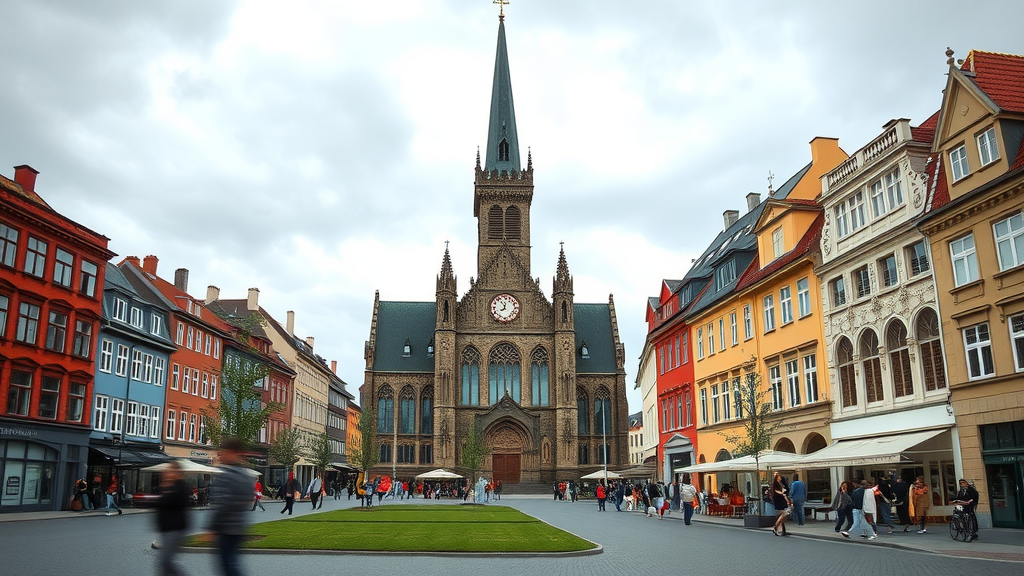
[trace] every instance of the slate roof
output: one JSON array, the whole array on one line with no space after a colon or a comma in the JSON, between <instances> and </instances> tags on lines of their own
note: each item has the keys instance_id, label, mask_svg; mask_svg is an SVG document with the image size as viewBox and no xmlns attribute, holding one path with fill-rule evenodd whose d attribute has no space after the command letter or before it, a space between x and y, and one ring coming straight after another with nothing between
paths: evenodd
<instances>
[{"instance_id":1,"label":"slate roof","mask_svg":"<svg viewBox=\"0 0 1024 576\"><path fill-rule=\"evenodd\" d=\"M374 372L425 373L434 373L434 358L427 355L427 346L433 338L436 324L436 302L406 302L380 301L377 313L376 343L373 367ZM575 333L577 374L604 374L617 372L615 344L609 305L580 303L573 306ZM581 349L585 341L589 352L589 359L582 358ZM408 358L402 354L407 339L411 349Z\"/></svg>"},{"instance_id":2,"label":"slate roof","mask_svg":"<svg viewBox=\"0 0 1024 576\"><path fill-rule=\"evenodd\" d=\"M973 71L974 76L967 76L996 103L1003 111L1024 112L1024 56L997 53L972 50L959 68L968 74Z\"/></svg>"},{"instance_id":3,"label":"slate roof","mask_svg":"<svg viewBox=\"0 0 1024 576\"><path fill-rule=\"evenodd\" d=\"M643 424L643 414L642 410L637 412L629 415L628 418L630 428L644 425Z\"/></svg>"},{"instance_id":4,"label":"slate roof","mask_svg":"<svg viewBox=\"0 0 1024 576\"><path fill-rule=\"evenodd\" d=\"M107 299L103 298L102 305L105 325L100 328L104 330L113 330L129 334L135 337L172 352L178 349L170 338L168 330L166 325L159 335L125 322L112 322L113 314L108 305ZM104 280L104 292L108 289L117 289L136 301L161 309L162 307L153 305L153 303L142 296L122 273L120 269L111 262L107 262ZM166 318L162 321L166 322Z\"/></svg>"},{"instance_id":5,"label":"slate roof","mask_svg":"<svg viewBox=\"0 0 1024 576\"><path fill-rule=\"evenodd\" d=\"M179 289L173 284L156 275L146 272L126 259L119 266L122 272L127 271L126 277L130 278L129 274L133 274L151 287L149 291L158 293L165 304L169 304L175 312L189 316L193 321L203 324L212 329L220 331L222 335L230 334L232 327L222 320L211 311L199 317L188 315L186 311L185 300L192 300L195 304L204 308L202 300L197 300L186 292ZM137 284L132 285L138 288Z\"/></svg>"}]
</instances>

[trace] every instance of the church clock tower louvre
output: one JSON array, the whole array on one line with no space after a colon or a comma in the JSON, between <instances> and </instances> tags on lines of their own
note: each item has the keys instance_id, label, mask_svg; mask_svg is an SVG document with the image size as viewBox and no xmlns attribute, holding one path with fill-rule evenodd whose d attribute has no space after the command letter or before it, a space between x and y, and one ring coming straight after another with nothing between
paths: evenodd
<instances>
[{"instance_id":1,"label":"church clock tower louvre","mask_svg":"<svg viewBox=\"0 0 1024 576\"><path fill-rule=\"evenodd\" d=\"M602 304L576 303L565 250L558 251L550 300L542 291L539 280L531 277L530 215L534 188L532 159L528 150L523 168L516 126L503 14L499 24L485 155L476 158L473 204L478 229L477 273L460 299L449 250L444 250L433 302L400 302L375 299L369 337L365 349L365 377L360 392L365 417L375 412L381 461L371 474L390 474L393 465L402 480L440 467L461 473L461 449L472 426L479 430L488 452L479 474L502 481L509 492L549 491L551 482L574 478L603 468L605 457L611 471L628 465L628 411L625 394L624 348L619 339L613 298Z\"/></svg>"}]
</instances>

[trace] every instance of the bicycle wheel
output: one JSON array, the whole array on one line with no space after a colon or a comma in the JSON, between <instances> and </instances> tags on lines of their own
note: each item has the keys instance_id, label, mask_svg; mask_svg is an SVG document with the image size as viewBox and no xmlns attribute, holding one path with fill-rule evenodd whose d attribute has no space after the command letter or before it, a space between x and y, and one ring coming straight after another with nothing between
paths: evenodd
<instances>
[{"instance_id":1,"label":"bicycle wheel","mask_svg":"<svg viewBox=\"0 0 1024 576\"><path fill-rule=\"evenodd\" d=\"M950 524L951 537L955 540L967 541L969 537L969 532L966 519L960 516L955 516Z\"/></svg>"}]
</instances>

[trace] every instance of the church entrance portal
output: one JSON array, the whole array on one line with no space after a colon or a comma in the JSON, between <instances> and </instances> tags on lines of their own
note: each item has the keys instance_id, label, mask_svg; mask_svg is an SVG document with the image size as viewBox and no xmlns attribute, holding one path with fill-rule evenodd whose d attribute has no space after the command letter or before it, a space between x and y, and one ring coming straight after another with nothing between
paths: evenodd
<instances>
[{"instance_id":1,"label":"church entrance portal","mask_svg":"<svg viewBox=\"0 0 1024 576\"><path fill-rule=\"evenodd\" d=\"M493 476L495 481L500 481L504 484L516 484L520 481L521 459L521 454L493 454Z\"/></svg>"}]
</instances>

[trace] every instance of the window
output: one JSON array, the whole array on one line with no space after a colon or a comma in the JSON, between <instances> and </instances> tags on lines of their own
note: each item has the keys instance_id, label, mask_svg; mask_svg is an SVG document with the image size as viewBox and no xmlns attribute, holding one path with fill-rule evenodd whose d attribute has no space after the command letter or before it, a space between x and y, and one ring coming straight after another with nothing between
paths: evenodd
<instances>
[{"instance_id":1,"label":"window","mask_svg":"<svg viewBox=\"0 0 1024 576\"><path fill-rule=\"evenodd\" d=\"M677 334L675 337L675 352L674 356L675 360L675 366L677 367L682 364L682 359L680 347L680 336Z\"/></svg>"},{"instance_id":2,"label":"window","mask_svg":"<svg viewBox=\"0 0 1024 576\"><path fill-rule=\"evenodd\" d=\"M781 319L783 324L787 324L793 321L791 289L788 285L780 290L780 303Z\"/></svg>"},{"instance_id":3,"label":"window","mask_svg":"<svg viewBox=\"0 0 1024 576\"><path fill-rule=\"evenodd\" d=\"M737 316L735 311L730 314L730 325L731 341L733 346L736 346L738 343L738 335Z\"/></svg>"},{"instance_id":4,"label":"window","mask_svg":"<svg viewBox=\"0 0 1024 576\"><path fill-rule=\"evenodd\" d=\"M950 160L953 176L953 181L955 182L969 175L970 171L965 145L961 145L949 153Z\"/></svg>"},{"instance_id":5,"label":"window","mask_svg":"<svg viewBox=\"0 0 1024 576\"><path fill-rule=\"evenodd\" d=\"M740 377L733 377L732 389L733 387L733 405L736 419L740 419L743 418L744 407L743 402L743 392L740 385Z\"/></svg>"},{"instance_id":6,"label":"window","mask_svg":"<svg viewBox=\"0 0 1024 576\"><path fill-rule=\"evenodd\" d=\"M810 314L811 310L809 287L809 283L808 278L803 278L797 281L799 316L802 318Z\"/></svg>"},{"instance_id":7,"label":"window","mask_svg":"<svg viewBox=\"0 0 1024 576\"><path fill-rule=\"evenodd\" d=\"M220 339L215 339L214 341L213 356L214 359L219 359L220 355L220 351L221 343Z\"/></svg>"},{"instance_id":8,"label":"window","mask_svg":"<svg viewBox=\"0 0 1024 576\"><path fill-rule=\"evenodd\" d=\"M150 333L156 335L160 335L162 331L162 317L156 313L154 311L151 315L151 322Z\"/></svg>"},{"instance_id":9,"label":"window","mask_svg":"<svg viewBox=\"0 0 1024 576\"><path fill-rule=\"evenodd\" d=\"M99 365L99 369L101 372L110 373L112 369L114 344L113 342L107 339L103 339L101 343L101 351Z\"/></svg>"},{"instance_id":10,"label":"window","mask_svg":"<svg viewBox=\"0 0 1024 576\"><path fill-rule=\"evenodd\" d=\"M837 234L840 239L844 237L850 233L850 226L849 215L846 202L843 202L837 206L834 210L837 229Z\"/></svg>"},{"instance_id":11,"label":"window","mask_svg":"<svg viewBox=\"0 0 1024 576\"><path fill-rule=\"evenodd\" d=\"M143 328L143 311L138 308L133 306L131 309L131 324L139 329Z\"/></svg>"},{"instance_id":12,"label":"window","mask_svg":"<svg viewBox=\"0 0 1024 576\"><path fill-rule=\"evenodd\" d=\"M172 365L172 369L171 390L179 390L179 381L181 376L180 371L180 365L176 363Z\"/></svg>"},{"instance_id":13,"label":"window","mask_svg":"<svg viewBox=\"0 0 1024 576\"><path fill-rule=\"evenodd\" d=\"M993 376L994 369L988 323L983 323L963 330L963 334L968 364L968 375L970 380Z\"/></svg>"},{"instance_id":14,"label":"window","mask_svg":"<svg viewBox=\"0 0 1024 576\"><path fill-rule=\"evenodd\" d=\"M916 337L920 350L925 388L927 392L946 388L946 381L944 369L944 360L940 337L939 321L935 311L930 308L925 308L919 315L916 324Z\"/></svg>"},{"instance_id":15,"label":"window","mask_svg":"<svg viewBox=\"0 0 1024 576\"><path fill-rule=\"evenodd\" d=\"M878 261L879 270L883 287L890 287L895 286L898 282L898 275L895 257L895 255L890 255Z\"/></svg>"},{"instance_id":16,"label":"window","mask_svg":"<svg viewBox=\"0 0 1024 576\"><path fill-rule=\"evenodd\" d=\"M750 340L753 336L753 332L751 310L749 303L748 305L744 305L743 312L744 325L745 335L745 339Z\"/></svg>"},{"instance_id":17,"label":"window","mask_svg":"<svg viewBox=\"0 0 1024 576\"><path fill-rule=\"evenodd\" d=\"M712 418L712 422L716 423L720 421L720 402L719 385L714 383L711 387L711 400Z\"/></svg>"},{"instance_id":18,"label":"window","mask_svg":"<svg viewBox=\"0 0 1024 576\"><path fill-rule=\"evenodd\" d=\"M176 418L176 411L173 409L167 409L167 419L165 425L165 435L166 439L174 440L174 433Z\"/></svg>"},{"instance_id":19,"label":"window","mask_svg":"<svg viewBox=\"0 0 1024 576\"><path fill-rule=\"evenodd\" d=\"M461 403L464 405L479 405L479 353L474 347L470 346L463 351L462 360L462 388Z\"/></svg>"},{"instance_id":20,"label":"window","mask_svg":"<svg viewBox=\"0 0 1024 576\"><path fill-rule=\"evenodd\" d=\"M715 271L716 283L716 291L720 291L730 284L736 277L736 269L734 260L730 260Z\"/></svg>"},{"instance_id":21,"label":"window","mask_svg":"<svg viewBox=\"0 0 1024 576\"><path fill-rule=\"evenodd\" d=\"M215 374L211 376L211 381L210 400L217 400L217 392L218 376Z\"/></svg>"},{"instance_id":22,"label":"window","mask_svg":"<svg viewBox=\"0 0 1024 576\"><path fill-rule=\"evenodd\" d=\"M159 430L161 408L157 406L150 406L150 425L149 436L155 439L160 437Z\"/></svg>"},{"instance_id":23,"label":"window","mask_svg":"<svg viewBox=\"0 0 1024 576\"><path fill-rule=\"evenodd\" d=\"M886 198L889 210L892 210L903 204L902 181L898 167L884 177L886 193Z\"/></svg>"},{"instance_id":24,"label":"window","mask_svg":"<svg viewBox=\"0 0 1024 576\"><path fill-rule=\"evenodd\" d=\"M72 280L74 255L58 247L56 251L54 266L53 283L69 288L71 287Z\"/></svg>"},{"instance_id":25,"label":"window","mask_svg":"<svg viewBox=\"0 0 1024 576\"><path fill-rule=\"evenodd\" d=\"M122 322L127 322L127 302L124 300L119 298L115 298L114 303L113 318Z\"/></svg>"},{"instance_id":26,"label":"window","mask_svg":"<svg viewBox=\"0 0 1024 576\"><path fill-rule=\"evenodd\" d=\"M728 377L721 384L722 414L723 420L731 420L731 398Z\"/></svg>"},{"instance_id":27,"label":"window","mask_svg":"<svg viewBox=\"0 0 1024 576\"><path fill-rule=\"evenodd\" d=\"M871 284L869 271L867 265L854 271L853 276L855 286L857 294L857 298L862 298L871 294Z\"/></svg>"},{"instance_id":28,"label":"window","mask_svg":"<svg viewBox=\"0 0 1024 576\"><path fill-rule=\"evenodd\" d=\"M1018 266L1024 262L1024 217L1021 212L994 224L994 232L1001 271Z\"/></svg>"},{"instance_id":29,"label":"window","mask_svg":"<svg viewBox=\"0 0 1024 576\"><path fill-rule=\"evenodd\" d=\"M86 390L86 385L82 383L71 382L69 392L69 399L66 420L70 422L81 422L84 413L84 409Z\"/></svg>"},{"instance_id":30,"label":"window","mask_svg":"<svg viewBox=\"0 0 1024 576\"><path fill-rule=\"evenodd\" d=\"M876 218L884 215L887 211L884 192L884 188L881 180L880 180L873 183L870 187L869 194L874 217Z\"/></svg>"},{"instance_id":31,"label":"window","mask_svg":"<svg viewBox=\"0 0 1024 576\"><path fill-rule=\"evenodd\" d=\"M38 410L38 417L45 419L56 419L59 401L60 391L60 378L44 375L41 380L41 391Z\"/></svg>"},{"instance_id":32,"label":"window","mask_svg":"<svg viewBox=\"0 0 1024 576\"><path fill-rule=\"evenodd\" d=\"M1016 371L1024 371L1024 314L1020 314L1010 317L1008 323L1010 328L1011 342L1013 350Z\"/></svg>"},{"instance_id":33,"label":"window","mask_svg":"<svg viewBox=\"0 0 1024 576\"><path fill-rule=\"evenodd\" d=\"M837 361L840 384L840 388L842 399L842 405L844 408L858 405L856 388L853 347L849 339L841 337L837 345Z\"/></svg>"},{"instance_id":34,"label":"window","mask_svg":"<svg viewBox=\"0 0 1024 576\"><path fill-rule=\"evenodd\" d=\"M393 433L394 429L394 397L392 389L386 385L379 392L377 404L378 426L378 433Z\"/></svg>"},{"instance_id":35,"label":"window","mask_svg":"<svg viewBox=\"0 0 1024 576\"><path fill-rule=\"evenodd\" d=\"M764 332L768 332L774 330L775 324L774 304L773 295L768 295L763 298L764 318L765 325Z\"/></svg>"},{"instance_id":36,"label":"window","mask_svg":"<svg viewBox=\"0 0 1024 576\"><path fill-rule=\"evenodd\" d=\"M67 315L56 311L49 312L49 321L47 329L46 344L46 348L60 353L64 352L66 340Z\"/></svg>"},{"instance_id":37,"label":"window","mask_svg":"<svg viewBox=\"0 0 1024 576\"><path fill-rule=\"evenodd\" d=\"M411 386L406 386L401 392L399 400L399 425L398 434L415 434L415 395Z\"/></svg>"},{"instance_id":38,"label":"window","mask_svg":"<svg viewBox=\"0 0 1024 576\"><path fill-rule=\"evenodd\" d=\"M712 356L715 352L715 348L714 331L713 323L709 323L707 326L708 344L708 354Z\"/></svg>"},{"instance_id":39,"label":"window","mask_svg":"<svg viewBox=\"0 0 1024 576\"><path fill-rule=\"evenodd\" d=\"M379 459L380 463L390 463L392 459L392 448L391 444L381 444L380 449L380 455Z\"/></svg>"},{"instance_id":40,"label":"window","mask_svg":"<svg viewBox=\"0 0 1024 576\"><path fill-rule=\"evenodd\" d=\"M676 427L682 427L684 424L684 419L682 411L683 410L682 403L682 396L677 394L675 398L676 406L675 412L676 416Z\"/></svg>"},{"instance_id":41,"label":"window","mask_svg":"<svg viewBox=\"0 0 1024 576\"><path fill-rule=\"evenodd\" d=\"M787 381L789 396L790 406L795 407L801 405L801 396L799 372L799 361L795 359L786 362L787 376Z\"/></svg>"},{"instance_id":42,"label":"window","mask_svg":"<svg viewBox=\"0 0 1024 576\"><path fill-rule=\"evenodd\" d=\"M860 349L860 354L863 364L867 403L880 402L884 400L884 393L881 374L881 363L878 349L879 341L874 331L868 330L861 336Z\"/></svg>"},{"instance_id":43,"label":"window","mask_svg":"<svg viewBox=\"0 0 1024 576\"><path fill-rule=\"evenodd\" d=\"M184 332L184 324L180 322L177 324L176 337L175 341L178 346L180 346L183 344Z\"/></svg>"},{"instance_id":44,"label":"window","mask_svg":"<svg viewBox=\"0 0 1024 576\"><path fill-rule=\"evenodd\" d=\"M83 358L87 358L90 356L91 346L92 323L87 321L77 320L76 325L73 348L72 353L76 356Z\"/></svg>"},{"instance_id":45,"label":"window","mask_svg":"<svg viewBox=\"0 0 1024 576\"><path fill-rule=\"evenodd\" d=\"M986 165L999 159L999 154L995 130L994 128L990 128L977 137L980 160L982 166Z\"/></svg>"},{"instance_id":46,"label":"window","mask_svg":"<svg viewBox=\"0 0 1024 576\"><path fill-rule=\"evenodd\" d=\"M688 335L688 331L682 335L682 344L683 362L684 364L689 362L689 352Z\"/></svg>"},{"instance_id":47,"label":"window","mask_svg":"<svg viewBox=\"0 0 1024 576\"><path fill-rule=\"evenodd\" d=\"M518 350L510 344L501 344L492 349L489 359L489 401L491 405L496 404L503 396L507 394L518 403L522 401L521 390L521 363Z\"/></svg>"},{"instance_id":48,"label":"window","mask_svg":"<svg viewBox=\"0 0 1024 576\"><path fill-rule=\"evenodd\" d=\"M692 402L691 393L688 389L685 394L685 426L692 426Z\"/></svg>"},{"instance_id":49,"label":"window","mask_svg":"<svg viewBox=\"0 0 1024 576\"><path fill-rule=\"evenodd\" d=\"M32 345L36 345L38 338L38 325L40 314L40 306L22 302L19 307L19 315L16 336L16 340Z\"/></svg>"},{"instance_id":50,"label":"window","mask_svg":"<svg viewBox=\"0 0 1024 576\"><path fill-rule=\"evenodd\" d=\"M777 365L769 367L769 378L772 396L772 408L775 412L783 409L783 397L782 382L780 366Z\"/></svg>"},{"instance_id":51,"label":"window","mask_svg":"<svg viewBox=\"0 0 1024 576\"><path fill-rule=\"evenodd\" d=\"M846 304L847 299L846 296L844 277L839 277L830 282L830 290L832 297L833 308Z\"/></svg>"},{"instance_id":52,"label":"window","mask_svg":"<svg viewBox=\"0 0 1024 576\"><path fill-rule=\"evenodd\" d=\"M724 330L724 318L720 318L718 322L719 322L719 350L724 351L726 347L725 335Z\"/></svg>"},{"instance_id":53,"label":"window","mask_svg":"<svg viewBox=\"0 0 1024 576\"><path fill-rule=\"evenodd\" d=\"M974 241L972 233L950 243L950 247L954 272L955 285L960 286L978 279L980 277L979 273Z\"/></svg>"},{"instance_id":54,"label":"window","mask_svg":"<svg viewBox=\"0 0 1024 576\"><path fill-rule=\"evenodd\" d=\"M101 431L106 431L109 401L109 397L105 395L95 395L94 398L93 425L94 430Z\"/></svg>"},{"instance_id":55,"label":"window","mask_svg":"<svg viewBox=\"0 0 1024 576\"><path fill-rule=\"evenodd\" d=\"M589 434L589 429L588 424L589 420L588 407L588 398L586 392L579 388L577 390L577 403L578 435L585 435Z\"/></svg>"},{"instance_id":56,"label":"window","mask_svg":"<svg viewBox=\"0 0 1024 576\"><path fill-rule=\"evenodd\" d=\"M125 403L123 399L115 398L111 398L110 426L109 431L112 433L121 433L123 424L124 410Z\"/></svg>"},{"instance_id":57,"label":"window","mask_svg":"<svg viewBox=\"0 0 1024 576\"><path fill-rule=\"evenodd\" d=\"M157 357L154 359L153 370L153 383L157 386L163 386L165 382L166 360L161 357Z\"/></svg>"},{"instance_id":58,"label":"window","mask_svg":"<svg viewBox=\"0 0 1024 576\"><path fill-rule=\"evenodd\" d=\"M209 373L204 372L202 375L202 388L201 395L204 399L209 397L209 385L210 381L209 377Z\"/></svg>"},{"instance_id":59,"label":"window","mask_svg":"<svg viewBox=\"0 0 1024 576\"><path fill-rule=\"evenodd\" d=\"M18 231L0 222L0 263L9 267L14 267L17 253L17 247L19 235Z\"/></svg>"},{"instance_id":60,"label":"window","mask_svg":"<svg viewBox=\"0 0 1024 576\"><path fill-rule=\"evenodd\" d=\"M849 201L849 206L851 231L856 231L866 223L866 217L863 192L857 192Z\"/></svg>"},{"instance_id":61,"label":"window","mask_svg":"<svg viewBox=\"0 0 1024 576\"><path fill-rule=\"evenodd\" d=\"M210 334L205 334L205 339L204 354L209 355L211 354L211 338Z\"/></svg>"},{"instance_id":62,"label":"window","mask_svg":"<svg viewBox=\"0 0 1024 576\"><path fill-rule=\"evenodd\" d=\"M183 441L186 439L188 416L186 412L182 410L179 415L178 432L178 440Z\"/></svg>"},{"instance_id":63,"label":"window","mask_svg":"<svg viewBox=\"0 0 1024 576\"><path fill-rule=\"evenodd\" d=\"M196 442L196 434L197 430L196 423L196 414L192 413L189 417L189 442Z\"/></svg>"},{"instance_id":64,"label":"window","mask_svg":"<svg viewBox=\"0 0 1024 576\"><path fill-rule=\"evenodd\" d=\"M79 290L81 294L91 297L95 296L95 293L98 269L96 264L83 260L81 264L80 285Z\"/></svg>"},{"instance_id":65,"label":"window","mask_svg":"<svg viewBox=\"0 0 1024 576\"><path fill-rule=\"evenodd\" d=\"M32 373L14 369L12 370L7 402L7 413L25 416L29 416L29 409L31 401L32 377Z\"/></svg>"},{"instance_id":66,"label":"window","mask_svg":"<svg viewBox=\"0 0 1024 576\"><path fill-rule=\"evenodd\" d=\"M195 334L193 326L187 326L187 340L186 347L191 350L194 344L194 336Z\"/></svg>"},{"instance_id":67,"label":"window","mask_svg":"<svg viewBox=\"0 0 1024 576\"><path fill-rule=\"evenodd\" d=\"M398 446L397 457L397 463L414 463L415 449L415 445L401 444Z\"/></svg>"},{"instance_id":68,"label":"window","mask_svg":"<svg viewBox=\"0 0 1024 576\"><path fill-rule=\"evenodd\" d=\"M532 404L538 406L547 406L550 404L549 369L548 354L544 348L537 348L533 353L531 359Z\"/></svg>"},{"instance_id":69,"label":"window","mask_svg":"<svg viewBox=\"0 0 1024 576\"><path fill-rule=\"evenodd\" d=\"M48 244L45 242L29 235L23 270L28 274L42 278L44 274L46 255Z\"/></svg>"},{"instance_id":70,"label":"window","mask_svg":"<svg viewBox=\"0 0 1024 576\"><path fill-rule=\"evenodd\" d=\"M143 353L139 350L134 350L132 357L131 380L142 381Z\"/></svg>"},{"instance_id":71,"label":"window","mask_svg":"<svg viewBox=\"0 0 1024 576\"><path fill-rule=\"evenodd\" d=\"M580 444L578 448L578 464L585 465L589 463L589 451L588 446L584 444Z\"/></svg>"},{"instance_id":72,"label":"window","mask_svg":"<svg viewBox=\"0 0 1024 576\"><path fill-rule=\"evenodd\" d=\"M707 388L700 388L700 399L701 421L703 425L708 425L708 416L707 393Z\"/></svg>"},{"instance_id":73,"label":"window","mask_svg":"<svg viewBox=\"0 0 1024 576\"><path fill-rule=\"evenodd\" d=\"M9 297L0 295L0 337L6 336L6 329L10 304Z\"/></svg>"},{"instance_id":74,"label":"window","mask_svg":"<svg viewBox=\"0 0 1024 576\"><path fill-rule=\"evenodd\" d=\"M433 434L433 387L428 386L421 393L420 403L421 405L419 434Z\"/></svg>"},{"instance_id":75,"label":"window","mask_svg":"<svg viewBox=\"0 0 1024 576\"><path fill-rule=\"evenodd\" d=\"M134 436L138 434L138 413L139 407L138 402L128 401L125 420L125 434L128 435Z\"/></svg>"},{"instance_id":76,"label":"window","mask_svg":"<svg viewBox=\"0 0 1024 576\"><path fill-rule=\"evenodd\" d=\"M807 403L813 403L818 401L818 390L816 366L816 357L813 353L803 357L804 376L806 399Z\"/></svg>"},{"instance_id":77,"label":"window","mask_svg":"<svg viewBox=\"0 0 1024 576\"><path fill-rule=\"evenodd\" d=\"M698 359L703 359L704 357L703 332L703 328L697 328L697 339L698 355Z\"/></svg>"},{"instance_id":78,"label":"window","mask_svg":"<svg viewBox=\"0 0 1024 576\"><path fill-rule=\"evenodd\" d=\"M186 394L191 393L192 373L192 369L189 367L184 367L182 377L182 386L181 391Z\"/></svg>"},{"instance_id":79,"label":"window","mask_svg":"<svg viewBox=\"0 0 1024 576\"><path fill-rule=\"evenodd\" d=\"M665 355L665 350L664 346L658 346L658 358L659 374L664 374L666 370Z\"/></svg>"},{"instance_id":80,"label":"window","mask_svg":"<svg viewBox=\"0 0 1024 576\"><path fill-rule=\"evenodd\" d=\"M898 398L913 395L913 381L907 339L908 332L904 324L898 320L893 320L889 325L886 331L886 347L889 354L890 366L894 387L894 396Z\"/></svg>"},{"instance_id":81,"label":"window","mask_svg":"<svg viewBox=\"0 0 1024 576\"><path fill-rule=\"evenodd\" d=\"M784 253L784 235L783 228L780 227L773 231L772 236L773 255L775 259L779 257Z\"/></svg>"},{"instance_id":82,"label":"window","mask_svg":"<svg viewBox=\"0 0 1024 576\"><path fill-rule=\"evenodd\" d=\"M665 399L661 400L661 426L660 431L664 432L669 429L669 424L668 407Z\"/></svg>"},{"instance_id":83,"label":"window","mask_svg":"<svg viewBox=\"0 0 1024 576\"><path fill-rule=\"evenodd\" d=\"M911 275L914 276L926 272L930 270L930 262L928 254L928 249L924 240L906 248L906 257L910 264Z\"/></svg>"}]
</instances>

